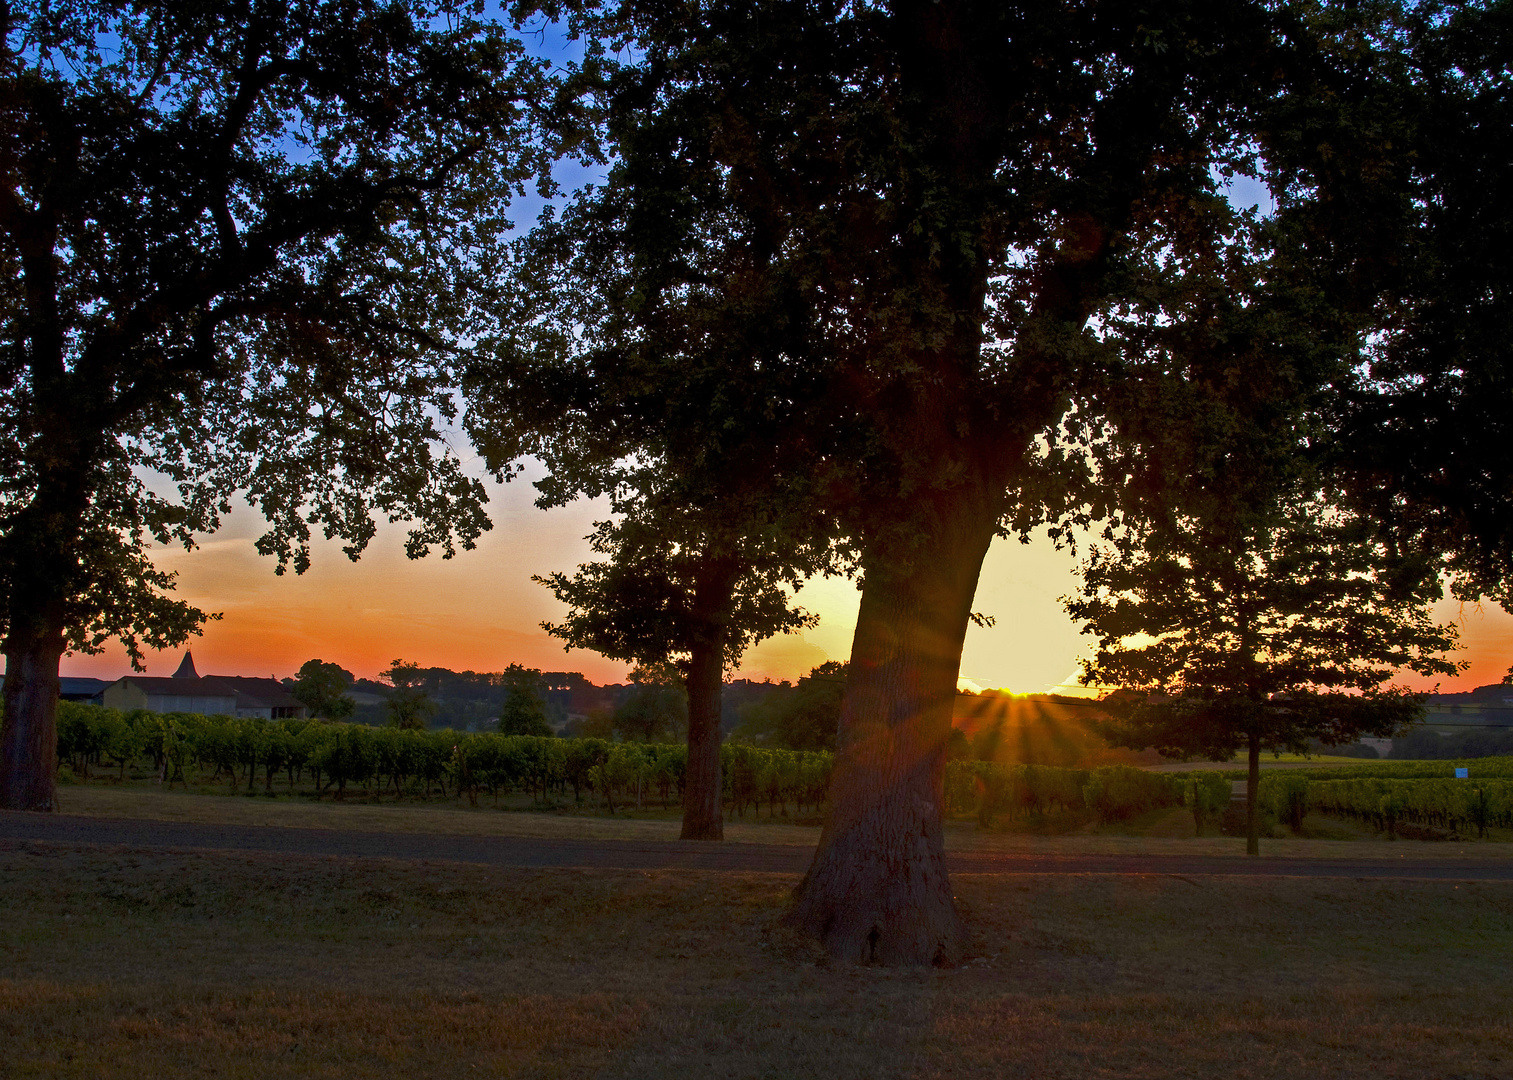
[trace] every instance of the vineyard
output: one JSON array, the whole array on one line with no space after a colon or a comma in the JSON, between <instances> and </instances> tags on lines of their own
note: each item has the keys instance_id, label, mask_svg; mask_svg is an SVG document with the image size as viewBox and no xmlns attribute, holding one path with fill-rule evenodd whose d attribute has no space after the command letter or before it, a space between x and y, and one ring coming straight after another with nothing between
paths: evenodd
<instances>
[{"instance_id":1,"label":"vineyard","mask_svg":"<svg viewBox=\"0 0 1513 1080\"><path fill-rule=\"evenodd\" d=\"M974 815L983 828L1001 816L1010 820L1042 817L1055 812L1090 812L1104 823L1122 821L1152 810L1185 805L1193 812L1197 830L1204 819L1222 809L1231 799L1230 777L1218 772L1153 773L1126 766L1109 766L1090 770L974 761L952 761L946 769L946 804L953 813Z\"/></svg>"},{"instance_id":2,"label":"vineyard","mask_svg":"<svg viewBox=\"0 0 1513 1080\"><path fill-rule=\"evenodd\" d=\"M1513 779L1513 757L1501 756L1454 760L1421 760L1401 761L1381 760L1355 765L1335 765L1304 769L1291 769L1287 775L1321 781L1373 779L1400 780L1453 779L1457 768L1467 769L1470 779Z\"/></svg>"},{"instance_id":3,"label":"vineyard","mask_svg":"<svg viewBox=\"0 0 1513 1080\"><path fill-rule=\"evenodd\" d=\"M607 810L672 806L681 800L687 759L684 745L389 728L296 719L274 721L181 713L128 712L64 702L58 716L58 759L80 778L92 770L154 777L167 786L227 785L231 788L373 799L415 797L498 801L510 795L527 795L538 805L561 798ZM952 760L945 771L948 811L987 826L998 820L1029 820L1060 812L1091 815L1104 822L1122 821L1156 808L1192 807L1197 825L1229 802L1229 779L1221 773L1156 774L1121 765L1090 770ZM815 810L825 803L833 761L829 752L799 752L728 743L721 748L725 806L736 816L765 809L770 817Z\"/></svg>"},{"instance_id":4,"label":"vineyard","mask_svg":"<svg viewBox=\"0 0 1513 1080\"><path fill-rule=\"evenodd\" d=\"M1393 835L1402 822L1456 833L1474 828L1478 836L1485 836L1489 827L1513 827L1513 770L1508 759L1484 759L1482 776L1458 779L1441 775L1418 778L1370 776L1339 779L1318 779L1297 773L1267 775L1262 778L1258 801L1261 808L1299 831L1304 814L1315 812L1356 820Z\"/></svg>"},{"instance_id":5,"label":"vineyard","mask_svg":"<svg viewBox=\"0 0 1513 1080\"><path fill-rule=\"evenodd\" d=\"M466 733L449 730L406 730L296 719L274 721L181 713L128 712L64 702L59 705L58 758L78 776L88 776L89 768L114 768L123 780L129 769L149 769L165 786L227 783L233 788L313 792L317 798L328 792L340 800L353 791L367 797L466 797L471 804L520 792L542 802L571 793L575 805L588 800L610 810L658 803L664 807L681 798L687 761L685 745L608 742L604 740ZM725 804L738 816L766 806L769 815L786 814L790 803L801 812L823 804L833 762L828 752L798 752L729 744L721 748Z\"/></svg>"}]
</instances>

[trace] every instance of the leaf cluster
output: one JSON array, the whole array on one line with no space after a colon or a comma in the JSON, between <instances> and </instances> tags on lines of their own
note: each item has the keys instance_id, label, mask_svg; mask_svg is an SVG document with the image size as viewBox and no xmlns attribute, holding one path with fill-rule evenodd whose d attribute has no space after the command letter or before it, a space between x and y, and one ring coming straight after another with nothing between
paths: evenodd
<instances>
[{"instance_id":1,"label":"leaf cluster","mask_svg":"<svg viewBox=\"0 0 1513 1080\"><path fill-rule=\"evenodd\" d=\"M1513 151L1513 6L1502 0L1404 5L1393 25L1402 67L1373 105L1372 130L1391 147L1395 170L1370 171L1332 200L1353 218L1373 217L1372 226L1358 233L1372 258L1357 258L1345 268L1360 277L1363 264L1384 282L1376 332L1361 350L1358 376L1340 402L1335 450L1356 501L1400 534L1451 553L1457 593L1470 600L1485 594L1506 601L1513 576L1513 456L1508 407L1513 398L1513 362L1506 329L1513 314L1513 184L1506 165ZM1334 246L1345 247L1340 228L1323 233ZM1322 259L1334 254L1319 244L1310 254Z\"/></svg>"}]
</instances>

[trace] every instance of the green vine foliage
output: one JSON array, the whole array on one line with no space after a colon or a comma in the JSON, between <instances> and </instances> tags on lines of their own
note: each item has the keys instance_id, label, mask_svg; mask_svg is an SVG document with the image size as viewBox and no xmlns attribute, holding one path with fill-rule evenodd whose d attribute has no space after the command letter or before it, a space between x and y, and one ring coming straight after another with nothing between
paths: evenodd
<instances>
[{"instance_id":1,"label":"green vine foliage","mask_svg":"<svg viewBox=\"0 0 1513 1080\"><path fill-rule=\"evenodd\" d=\"M541 803L571 800L571 805L596 805L608 811L674 805L683 793L688 754L684 745L386 727L292 719L280 720L118 710L66 702L60 704L58 763L85 777L91 766L114 767L123 779L129 767L149 769L169 785L222 783L251 790L376 798L499 798L519 792ZM765 812L776 817L825 803L833 761L830 752L800 752L727 744L721 748L722 799L733 815Z\"/></svg>"}]
</instances>

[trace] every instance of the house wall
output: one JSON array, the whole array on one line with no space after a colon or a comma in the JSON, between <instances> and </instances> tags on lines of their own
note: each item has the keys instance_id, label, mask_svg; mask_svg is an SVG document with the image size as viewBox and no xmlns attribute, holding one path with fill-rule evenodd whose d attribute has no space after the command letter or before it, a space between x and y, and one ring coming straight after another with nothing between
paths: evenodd
<instances>
[{"instance_id":1,"label":"house wall","mask_svg":"<svg viewBox=\"0 0 1513 1080\"><path fill-rule=\"evenodd\" d=\"M146 708L152 711L162 713L176 712L234 716L237 715L236 701L235 697L148 694Z\"/></svg>"},{"instance_id":2,"label":"house wall","mask_svg":"<svg viewBox=\"0 0 1513 1080\"><path fill-rule=\"evenodd\" d=\"M126 711L149 708L146 693L127 680L120 680L107 687L102 694L103 703L106 707Z\"/></svg>"}]
</instances>

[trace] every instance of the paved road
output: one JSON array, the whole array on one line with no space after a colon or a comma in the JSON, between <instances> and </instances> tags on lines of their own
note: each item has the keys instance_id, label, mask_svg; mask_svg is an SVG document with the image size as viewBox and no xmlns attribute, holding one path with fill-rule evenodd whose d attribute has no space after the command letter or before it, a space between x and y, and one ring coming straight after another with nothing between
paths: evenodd
<instances>
[{"instance_id":1,"label":"paved road","mask_svg":"<svg viewBox=\"0 0 1513 1080\"><path fill-rule=\"evenodd\" d=\"M0 846L99 847L144 851L225 851L338 857L452 861L509 867L544 868L688 869L803 874L813 853L808 847L747 843L695 844L667 841L573 840L241 826L0 812ZM1513 860L1429 858L1306 858L1193 855L1017 854L958 853L947 856L951 872L968 873L1218 876L1287 876L1321 878L1513 881Z\"/></svg>"}]
</instances>

